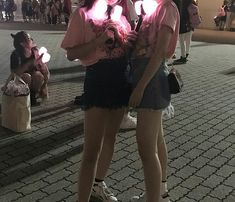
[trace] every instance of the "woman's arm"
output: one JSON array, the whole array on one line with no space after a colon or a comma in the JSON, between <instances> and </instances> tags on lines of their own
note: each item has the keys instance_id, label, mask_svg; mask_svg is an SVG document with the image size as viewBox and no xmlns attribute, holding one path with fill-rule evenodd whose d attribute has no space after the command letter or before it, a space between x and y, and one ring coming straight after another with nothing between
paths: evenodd
<instances>
[{"instance_id":1,"label":"woman's arm","mask_svg":"<svg viewBox=\"0 0 235 202\"><path fill-rule=\"evenodd\" d=\"M170 27L166 26L162 26L158 34L158 39L157 39L153 54L152 54L148 64L142 76L132 94L130 98L129 105L133 107L134 107L138 106L141 101L146 87L158 70L159 69L162 62L166 57L168 48L173 32L173 31Z\"/></svg>"},{"instance_id":2,"label":"woman's arm","mask_svg":"<svg viewBox=\"0 0 235 202\"><path fill-rule=\"evenodd\" d=\"M138 84L138 86L141 86L144 90L148 84L153 77L159 69L162 62L166 57L167 52L170 40L171 40L172 34L173 33L172 29L167 26L163 26L160 30L158 35L158 39L155 46L154 51L145 70L143 75L140 80Z\"/></svg>"},{"instance_id":3,"label":"woman's arm","mask_svg":"<svg viewBox=\"0 0 235 202\"><path fill-rule=\"evenodd\" d=\"M91 41L84 44L79 45L72 48L67 48L67 58L72 61L76 59L84 59L91 53L95 51L96 51L97 48L103 46L108 39L113 38L114 32L108 29L103 33L99 36L99 37L92 40Z\"/></svg>"}]
</instances>

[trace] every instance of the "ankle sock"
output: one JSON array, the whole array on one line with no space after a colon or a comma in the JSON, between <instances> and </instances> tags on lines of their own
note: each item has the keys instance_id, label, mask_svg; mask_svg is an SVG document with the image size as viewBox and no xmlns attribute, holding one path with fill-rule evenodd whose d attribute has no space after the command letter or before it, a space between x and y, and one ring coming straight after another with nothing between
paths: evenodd
<instances>
[{"instance_id":1,"label":"ankle sock","mask_svg":"<svg viewBox=\"0 0 235 202\"><path fill-rule=\"evenodd\" d=\"M164 198L168 196L167 182L166 181L162 181L161 186L160 192L162 197Z\"/></svg>"},{"instance_id":2,"label":"ankle sock","mask_svg":"<svg viewBox=\"0 0 235 202\"><path fill-rule=\"evenodd\" d=\"M99 183L105 181L100 179L95 178L95 183Z\"/></svg>"}]
</instances>

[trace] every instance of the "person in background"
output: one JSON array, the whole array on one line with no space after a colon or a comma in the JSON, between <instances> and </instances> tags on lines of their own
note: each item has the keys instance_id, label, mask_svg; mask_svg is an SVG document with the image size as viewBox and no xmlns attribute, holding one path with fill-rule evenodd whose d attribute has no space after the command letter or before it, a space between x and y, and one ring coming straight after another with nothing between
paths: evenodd
<instances>
[{"instance_id":1,"label":"person in background","mask_svg":"<svg viewBox=\"0 0 235 202\"><path fill-rule=\"evenodd\" d=\"M230 16L228 20L228 25L227 29L230 31L232 31L233 28L232 27L233 22L235 19L235 0L231 0L231 4L229 8Z\"/></svg>"},{"instance_id":2,"label":"person in background","mask_svg":"<svg viewBox=\"0 0 235 202\"><path fill-rule=\"evenodd\" d=\"M11 53L10 62L11 72L16 74L20 76L29 86L30 90L31 105L34 106L40 104L37 100L37 98L45 99L48 98L48 90L47 85L50 75L47 65L43 63L41 59L43 55L39 55L38 49L37 48L31 37L26 31L21 31L11 35L13 39L13 43L15 50ZM7 87L3 86L2 91Z\"/></svg>"},{"instance_id":3,"label":"person in background","mask_svg":"<svg viewBox=\"0 0 235 202\"><path fill-rule=\"evenodd\" d=\"M4 1L2 0L0 0L0 20L3 21L4 19L3 13L4 9Z\"/></svg>"},{"instance_id":4,"label":"person in background","mask_svg":"<svg viewBox=\"0 0 235 202\"><path fill-rule=\"evenodd\" d=\"M64 0L62 4L62 10L64 17L66 25L68 25L70 16L72 12L72 5L71 0Z\"/></svg>"},{"instance_id":5,"label":"person in background","mask_svg":"<svg viewBox=\"0 0 235 202\"><path fill-rule=\"evenodd\" d=\"M82 64L86 67L86 72L84 86L83 102L85 113L84 127L85 137L83 155L80 171L78 185L78 202L89 202L90 195L105 202L118 201L114 195L108 188L104 181L108 169L110 165L113 154L116 134L119 129L124 113L128 104L131 88L127 78L128 72L128 62L126 56L126 52L131 45L131 41L136 39L135 31L131 31L130 23L127 20L129 15L126 0L85 0L83 5L75 10L72 15L64 38L62 42L61 47L66 50L68 59L71 60L79 59ZM120 9L120 5L122 9L120 17L114 18L115 9Z\"/></svg>"},{"instance_id":6,"label":"person in background","mask_svg":"<svg viewBox=\"0 0 235 202\"><path fill-rule=\"evenodd\" d=\"M27 19L27 13L28 1L27 0L23 0L21 4L21 9L24 22L25 22L29 21Z\"/></svg>"},{"instance_id":7,"label":"person in background","mask_svg":"<svg viewBox=\"0 0 235 202\"><path fill-rule=\"evenodd\" d=\"M214 20L216 25L219 29L220 30L224 30L225 25L226 23L227 17L227 13L229 10L227 5L227 1L225 0L222 5L222 6L219 7L217 16L214 17Z\"/></svg>"},{"instance_id":8,"label":"person in background","mask_svg":"<svg viewBox=\"0 0 235 202\"><path fill-rule=\"evenodd\" d=\"M196 5L196 2L193 0L182 0L182 5L180 11L180 24L179 37L179 41L181 53L180 59L174 60L173 64L176 65L182 64L186 64L187 63L190 49L191 40L194 29L190 26L190 22L189 17L188 7L192 4Z\"/></svg>"},{"instance_id":9,"label":"person in background","mask_svg":"<svg viewBox=\"0 0 235 202\"><path fill-rule=\"evenodd\" d=\"M130 98L129 105L136 108L137 112L137 120L136 135L139 154L141 158L143 167L146 192L138 196L134 196L130 201L149 202L169 202L169 198L167 194L166 185L166 171L167 162L163 162L163 160L167 161L167 156L161 158L160 155L167 155L166 147L163 135L162 112L170 103L170 95L167 76L168 74L166 62L166 59L171 57L174 53L176 46L179 33L180 19L179 13L176 4L171 0L156 0L156 6L152 14L145 10L146 15L144 16L142 25L141 25L136 44L132 57L132 61L133 71L131 72L132 78L132 83L133 91ZM164 169L160 168L164 165Z\"/></svg>"},{"instance_id":10,"label":"person in background","mask_svg":"<svg viewBox=\"0 0 235 202\"><path fill-rule=\"evenodd\" d=\"M47 4L46 0L41 0L40 3L40 23L46 24L47 22L47 17L46 12Z\"/></svg>"}]
</instances>

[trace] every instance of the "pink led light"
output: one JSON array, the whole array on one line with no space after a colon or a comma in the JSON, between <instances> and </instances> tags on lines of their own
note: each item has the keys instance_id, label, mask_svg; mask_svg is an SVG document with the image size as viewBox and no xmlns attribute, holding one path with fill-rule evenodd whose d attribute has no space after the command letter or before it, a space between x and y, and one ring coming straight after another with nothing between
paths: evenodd
<instances>
[{"instance_id":1,"label":"pink led light","mask_svg":"<svg viewBox=\"0 0 235 202\"><path fill-rule=\"evenodd\" d=\"M49 53L48 53L46 48L45 47L41 47L39 50L39 55L42 55L43 53L42 59L41 59L43 63L45 63L49 62L51 57Z\"/></svg>"},{"instance_id":2,"label":"pink led light","mask_svg":"<svg viewBox=\"0 0 235 202\"><path fill-rule=\"evenodd\" d=\"M111 15L111 19L115 21L119 21L121 18L123 8L121 6L117 5L114 7L114 10L112 14Z\"/></svg>"},{"instance_id":3,"label":"pink led light","mask_svg":"<svg viewBox=\"0 0 235 202\"><path fill-rule=\"evenodd\" d=\"M141 1L136 1L134 5L135 6L135 10L137 15L141 15L141 6L143 2Z\"/></svg>"},{"instance_id":4,"label":"pink led light","mask_svg":"<svg viewBox=\"0 0 235 202\"><path fill-rule=\"evenodd\" d=\"M88 16L92 19L100 20L104 20L106 18L105 14L107 9L107 4L106 0L98 0L93 6L91 10L88 11Z\"/></svg>"},{"instance_id":5,"label":"pink led light","mask_svg":"<svg viewBox=\"0 0 235 202\"><path fill-rule=\"evenodd\" d=\"M143 0L143 8L144 10L147 15L151 15L156 9L158 5L158 3L154 0Z\"/></svg>"},{"instance_id":6,"label":"pink led light","mask_svg":"<svg viewBox=\"0 0 235 202\"><path fill-rule=\"evenodd\" d=\"M148 15L151 15L156 9L158 5L158 3L154 0L144 0L142 1L136 1L134 5L135 6L135 10L137 15L141 15L141 4L143 7L144 12Z\"/></svg>"}]
</instances>

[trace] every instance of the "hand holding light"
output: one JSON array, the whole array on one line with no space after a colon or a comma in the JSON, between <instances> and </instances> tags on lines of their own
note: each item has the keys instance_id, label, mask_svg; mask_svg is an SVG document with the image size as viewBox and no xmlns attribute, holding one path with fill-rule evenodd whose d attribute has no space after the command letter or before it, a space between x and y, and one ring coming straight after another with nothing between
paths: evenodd
<instances>
[{"instance_id":1,"label":"hand holding light","mask_svg":"<svg viewBox=\"0 0 235 202\"><path fill-rule=\"evenodd\" d=\"M156 9L158 4L157 3L156 1L150 0L144 0L142 1L136 1L135 4L134 3L136 13L139 17L139 19L135 29L136 32L138 32L142 23L143 19L143 16L147 14L147 15L151 15Z\"/></svg>"},{"instance_id":2,"label":"hand holding light","mask_svg":"<svg viewBox=\"0 0 235 202\"><path fill-rule=\"evenodd\" d=\"M48 53L46 48L45 47L41 47L39 50L39 55L41 56L42 55L41 61L44 63L45 63L49 62L51 57L49 53Z\"/></svg>"}]
</instances>

